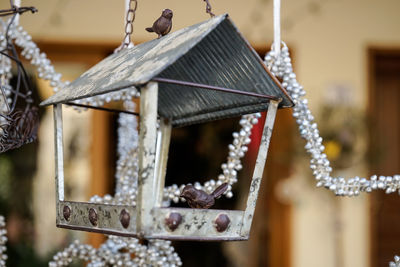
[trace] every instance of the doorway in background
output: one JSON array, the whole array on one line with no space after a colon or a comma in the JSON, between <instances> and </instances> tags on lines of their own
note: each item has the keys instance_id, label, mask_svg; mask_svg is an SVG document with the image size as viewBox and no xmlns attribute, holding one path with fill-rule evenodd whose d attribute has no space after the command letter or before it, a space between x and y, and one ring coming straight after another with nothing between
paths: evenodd
<instances>
[{"instance_id":1,"label":"doorway in background","mask_svg":"<svg viewBox=\"0 0 400 267\"><path fill-rule=\"evenodd\" d=\"M370 138L369 146L370 152L369 161L370 159L370 174L378 173L383 175L390 176L400 172L400 88L400 49L378 49L374 48L369 50L369 66L370 88L369 103L371 123ZM400 204L400 198L397 193L387 194L382 191L371 193L371 213L370 217L371 227L371 266L386 267L400 251L400 214L399 210Z\"/></svg>"}]
</instances>

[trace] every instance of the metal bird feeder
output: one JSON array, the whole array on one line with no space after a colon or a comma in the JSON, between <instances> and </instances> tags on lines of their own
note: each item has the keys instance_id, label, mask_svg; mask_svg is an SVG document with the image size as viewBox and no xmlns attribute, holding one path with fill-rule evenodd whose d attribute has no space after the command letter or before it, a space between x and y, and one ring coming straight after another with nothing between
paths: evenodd
<instances>
[{"instance_id":1,"label":"metal bird feeder","mask_svg":"<svg viewBox=\"0 0 400 267\"><path fill-rule=\"evenodd\" d=\"M108 57L67 86L42 103L41 105L53 105L55 124L55 141L57 213L56 223L58 227L125 236L178 240L244 240L248 239L276 112L278 108L293 107L293 102L277 80L270 72L256 53L235 27L227 15L221 15L206 21L180 30L162 37L119 52ZM68 201L64 199L64 191L62 113L62 104L72 104L72 101L132 87L140 89L140 107L139 172L137 202L137 206L115 205ZM258 155L245 210L226 210L162 207L162 201L171 128L268 110Z\"/></svg>"}]
</instances>

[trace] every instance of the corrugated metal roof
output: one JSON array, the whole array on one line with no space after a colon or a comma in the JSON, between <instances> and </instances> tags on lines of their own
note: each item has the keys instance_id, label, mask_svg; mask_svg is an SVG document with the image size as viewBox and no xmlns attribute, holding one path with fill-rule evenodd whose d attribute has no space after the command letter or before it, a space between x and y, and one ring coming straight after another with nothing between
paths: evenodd
<instances>
[{"instance_id":1,"label":"corrugated metal roof","mask_svg":"<svg viewBox=\"0 0 400 267\"><path fill-rule=\"evenodd\" d=\"M42 105L71 102L75 100L135 86L139 87L154 78L165 78L216 86L274 96L283 99L279 107L292 107L293 103L287 93L267 69L260 58L234 26L227 15L221 15L206 21L169 34L161 38L150 41L112 55L108 57L86 72L77 79L42 103ZM174 126L179 126L266 110L268 106L268 101L262 98L254 97L171 84L159 83L159 96L158 107L159 115L171 119Z\"/></svg>"}]
</instances>

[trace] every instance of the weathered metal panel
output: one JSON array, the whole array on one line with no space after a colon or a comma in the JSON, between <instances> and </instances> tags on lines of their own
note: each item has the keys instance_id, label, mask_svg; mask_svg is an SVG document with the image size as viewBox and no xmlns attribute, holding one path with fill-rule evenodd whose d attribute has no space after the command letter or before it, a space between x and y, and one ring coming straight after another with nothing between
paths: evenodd
<instances>
[{"instance_id":1,"label":"weathered metal panel","mask_svg":"<svg viewBox=\"0 0 400 267\"><path fill-rule=\"evenodd\" d=\"M47 105L57 103L63 103L82 98L106 93L133 86L147 83L150 79L158 74L164 69L175 62L181 56L186 53L211 31L222 21L226 19L227 15L222 15L206 21L177 31L167 35L159 39L155 39L141 44L128 49L124 49L118 53L114 53L97 64L67 86L40 104Z\"/></svg>"},{"instance_id":2,"label":"weathered metal panel","mask_svg":"<svg viewBox=\"0 0 400 267\"><path fill-rule=\"evenodd\" d=\"M62 108L61 104L53 105L54 125L55 151L55 171L56 193L56 201L64 200L64 172L63 137L63 131Z\"/></svg>"},{"instance_id":3,"label":"weathered metal panel","mask_svg":"<svg viewBox=\"0 0 400 267\"><path fill-rule=\"evenodd\" d=\"M199 209L181 208L154 208L152 211L153 217L152 228L153 226L151 237L156 238L175 240L243 240L249 239L247 235L241 235L240 231L242 227L242 219L245 211L233 210ZM179 213L182 217L182 221L174 231L171 231L164 221L168 218L169 214L174 212ZM225 231L221 232L218 232L215 225L215 221L218 215L225 214L230 218L230 223Z\"/></svg>"},{"instance_id":4,"label":"weathered metal panel","mask_svg":"<svg viewBox=\"0 0 400 267\"><path fill-rule=\"evenodd\" d=\"M259 190L262 180L265 164L267 157L269 146L277 110L279 102L275 101L271 101L269 106L261 140L254 170L249 193L247 200L246 209L244 213L243 220L243 226L241 230L241 234L248 236L250 233L251 226L258 196Z\"/></svg>"},{"instance_id":5,"label":"weathered metal panel","mask_svg":"<svg viewBox=\"0 0 400 267\"><path fill-rule=\"evenodd\" d=\"M138 156L139 160L139 174L138 181L137 204L137 230L143 234L147 234L147 227L152 221L150 213L151 209L156 205L156 201L155 194L163 192L156 189L157 183L157 179L155 179L156 142L157 134L157 108L158 84L154 82L149 82L146 87L142 89L140 103L140 125L139 152Z\"/></svg>"},{"instance_id":6,"label":"weathered metal panel","mask_svg":"<svg viewBox=\"0 0 400 267\"><path fill-rule=\"evenodd\" d=\"M149 214L152 218L152 222L146 226L147 232L137 231L136 224L137 216L135 207L124 205L116 205L89 203L85 202L59 201L57 204L57 227L92 232L130 237L137 237L151 239L186 240L209 241L223 241L246 240L250 237L241 233L244 211L234 210L199 209L181 208L153 208ZM179 213L182 217L181 223L172 231L165 222L170 213ZM226 215L230 221L227 227L224 231L218 230L216 226L216 218L221 215ZM121 220L121 214L129 214L129 222L125 227ZM90 211L96 211L96 224L93 223L90 217ZM69 208L70 212L68 219L65 218L65 207Z\"/></svg>"},{"instance_id":7,"label":"weathered metal panel","mask_svg":"<svg viewBox=\"0 0 400 267\"><path fill-rule=\"evenodd\" d=\"M57 204L57 227L79 230L112 234L127 236L136 236L136 211L135 207L123 205L111 205L82 202L64 201L59 201ZM122 210L128 212L130 218L128 227L125 228L122 224L120 219ZM97 214L97 224L93 225L89 218L89 212L92 208ZM64 216L64 207L68 206L70 210L70 215L68 221Z\"/></svg>"},{"instance_id":8,"label":"weathered metal panel","mask_svg":"<svg viewBox=\"0 0 400 267\"><path fill-rule=\"evenodd\" d=\"M282 99L279 107L289 107L293 105L289 96L276 79L268 70L259 57L244 38L240 34L227 15L222 15L167 35L161 38L144 43L130 49L126 49L110 56L95 66L65 88L42 103L44 105L55 103L64 103L72 100L91 96L134 86L139 87L148 82L153 78L165 78L227 88L266 95L270 95ZM268 100L259 97L240 95L208 90L203 88L164 83L159 83L159 92L158 111L160 116L171 120L172 126L176 127L266 110L268 106Z\"/></svg>"},{"instance_id":9,"label":"weathered metal panel","mask_svg":"<svg viewBox=\"0 0 400 267\"><path fill-rule=\"evenodd\" d=\"M157 145L155 166L155 175L156 183L155 190L156 188L155 195L155 203L156 207L160 207L162 203L164 190L166 173L168 157L169 148L171 136L171 125L167 119L161 119L159 128L157 131Z\"/></svg>"},{"instance_id":10,"label":"weathered metal panel","mask_svg":"<svg viewBox=\"0 0 400 267\"><path fill-rule=\"evenodd\" d=\"M266 70L264 65L258 63L259 57L243 38L239 34L230 20L224 20L195 47L162 72L159 77L217 86L279 97L282 101L279 107L289 107L293 104L290 99ZM220 92L170 84L161 84L159 100L159 114L164 117L171 118L173 125L178 126L229 117L266 110L269 102L261 98Z\"/></svg>"}]
</instances>

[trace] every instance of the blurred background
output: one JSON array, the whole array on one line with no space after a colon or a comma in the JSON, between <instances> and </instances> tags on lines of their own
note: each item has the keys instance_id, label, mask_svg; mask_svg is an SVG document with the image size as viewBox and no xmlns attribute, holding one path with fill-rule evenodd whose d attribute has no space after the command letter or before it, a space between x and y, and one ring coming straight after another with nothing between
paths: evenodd
<instances>
[{"instance_id":1,"label":"blurred background","mask_svg":"<svg viewBox=\"0 0 400 267\"><path fill-rule=\"evenodd\" d=\"M289 46L298 80L306 89L310 107L325 141L326 152L333 165L335 176L354 177L368 177L372 174L392 175L400 172L400 17L400 2L396 0L282 0L282 38ZM176 242L175 246L185 266L347 267L386 266L400 250L400 198L396 193L389 195L379 192L352 198L338 198L325 189L317 189L309 167L309 161L290 110L279 110L277 117L261 192L249 242L216 243ZM55 224L53 122L51 109L42 109L38 141L0 155L0 213L6 216L8 235L8 266L45 266L53 254L77 238L98 247L104 239L102 235L58 229ZM22 6L35 6L40 12L21 16L20 23L51 61L64 80L72 80L111 53L121 42L124 36L124 0L40 0L22 0ZM102 111L75 112L71 109L64 109L66 193L69 199L85 201L95 194L102 195L113 192L116 155L116 116ZM238 129L238 118L173 130L168 168L167 183L185 183L216 178L227 154L232 132ZM272 0L210 0L215 14L228 13L238 28L262 57L269 51L273 36L272 13ZM207 19L204 2L200 0L138 0L138 8L134 24L133 41L137 44L153 39L154 35L145 31L166 7L174 11L173 31ZM222 203L226 207L239 209L246 199L256 151L250 150L245 159L246 167L240 174L238 184L234 187L235 197ZM48 83L38 79L34 70L27 62L27 69L36 85L36 99L40 102L52 94ZM0 9L9 8L9 1L1 0Z\"/></svg>"}]
</instances>

